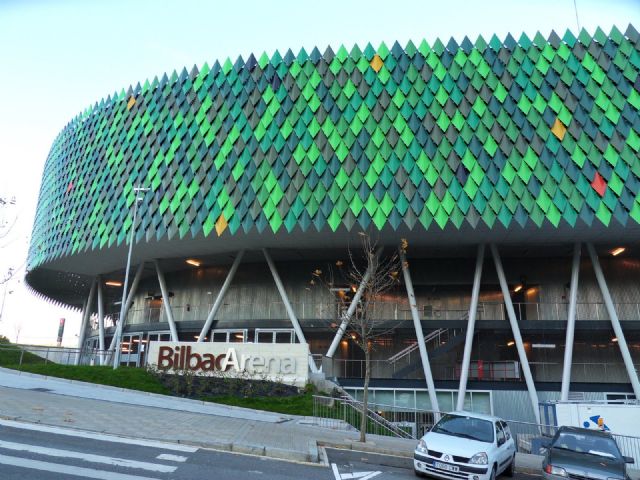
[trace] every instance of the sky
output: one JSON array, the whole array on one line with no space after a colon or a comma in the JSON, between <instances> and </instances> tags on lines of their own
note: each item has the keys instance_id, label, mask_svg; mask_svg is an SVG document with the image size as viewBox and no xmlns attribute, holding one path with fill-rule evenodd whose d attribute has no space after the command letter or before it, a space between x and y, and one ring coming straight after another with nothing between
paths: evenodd
<instances>
[{"instance_id":1,"label":"sky","mask_svg":"<svg viewBox=\"0 0 640 480\"><path fill-rule=\"evenodd\" d=\"M532 37L539 30L546 38L553 28L562 36L567 27L576 33L578 24L592 34L599 25L607 34L614 24L623 32L630 22L640 30L640 0L461 0L373 1L323 0L319 2L264 0L247 1L149 0L0 0L0 196L0 200L15 197L15 205L0 205L0 283L10 267L18 271L10 281L0 285L0 334L20 343L55 345L59 318L67 318L63 345L76 347L81 313L63 308L34 294L24 285L24 268L44 163L54 138L75 115L107 95L166 72L231 58L266 52L306 49L346 46L387 43L389 47L397 40L404 46L410 38L417 44L424 38L431 43L438 37L446 44L451 36L460 42L466 34L473 42L480 33L488 40L494 33L503 39L509 32L517 39L523 31Z\"/></svg>"}]
</instances>

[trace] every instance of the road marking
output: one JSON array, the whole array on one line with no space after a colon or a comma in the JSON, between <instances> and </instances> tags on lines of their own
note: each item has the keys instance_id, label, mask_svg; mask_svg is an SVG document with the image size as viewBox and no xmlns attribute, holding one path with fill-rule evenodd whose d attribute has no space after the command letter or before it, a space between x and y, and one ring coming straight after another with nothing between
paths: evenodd
<instances>
[{"instance_id":1,"label":"road marking","mask_svg":"<svg viewBox=\"0 0 640 480\"><path fill-rule=\"evenodd\" d=\"M178 462L184 462L189 458L187 457L169 454L161 454L156 457L156 459L163 460Z\"/></svg>"},{"instance_id":2,"label":"road marking","mask_svg":"<svg viewBox=\"0 0 640 480\"><path fill-rule=\"evenodd\" d=\"M184 445L180 445L151 440L135 439L94 432L34 424L32 424L0 419L0 425L12 428L35 431L97 440L102 441L134 445L190 453L198 452L198 448Z\"/></svg>"},{"instance_id":3,"label":"road marking","mask_svg":"<svg viewBox=\"0 0 640 480\"><path fill-rule=\"evenodd\" d=\"M27 459L23 458L0 455L0 464L9 465L17 467L75 476L103 480L161 480L157 478L147 477L134 475L122 474L107 471L53 463Z\"/></svg>"},{"instance_id":4,"label":"road marking","mask_svg":"<svg viewBox=\"0 0 640 480\"><path fill-rule=\"evenodd\" d=\"M94 463L99 463L108 465L139 469L158 472L171 473L175 471L177 467L138 461L79 452L57 449L26 444L17 443L0 440L0 448L16 451L28 452L36 454L61 458L72 458Z\"/></svg>"},{"instance_id":5,"label":"road marking","mask_svg":"<svg viewBox=\"0 0 640 480\"><path fill-rule=\"evenodd\" d=\"M340 474L337 466L334 462L331 465L335 480L352 480L356 479L365 480L370 480L383 472L377 471L373 471L358 472L346 473Z\"/></svg>"}]
</instances>

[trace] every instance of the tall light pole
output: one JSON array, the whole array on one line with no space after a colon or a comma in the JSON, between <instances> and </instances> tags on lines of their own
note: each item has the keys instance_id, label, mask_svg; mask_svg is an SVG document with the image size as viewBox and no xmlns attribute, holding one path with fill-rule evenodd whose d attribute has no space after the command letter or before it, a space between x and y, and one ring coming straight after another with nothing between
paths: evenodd
<instances>
[{"instance_id":1,"label":"tall light pole","mask_svg":"<svg viewBox=\"0 0 640 480\"><path fill-rule=\"evenodd\" d=\"M134 192L136 196L134 203L133 220L131 229L129 245L123 290L120 315L118 323L116 327L114 347L114 354L113 369L117 369L119 367L121 354L121 340L123 328L125 320L125 309L128 286L128 281L134 238L138 203L143 200L143 196L138 196L138 192L143 194L147 192L150 188L134 187Z\"/></svg>"}]
</instances>

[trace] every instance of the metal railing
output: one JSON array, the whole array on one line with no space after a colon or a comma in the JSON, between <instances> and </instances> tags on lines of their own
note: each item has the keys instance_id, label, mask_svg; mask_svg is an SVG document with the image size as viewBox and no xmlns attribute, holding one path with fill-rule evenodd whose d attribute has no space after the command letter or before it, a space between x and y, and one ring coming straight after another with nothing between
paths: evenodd
<instances>
[{"instance_id":1,"label":"metal railing","mask_svg":"<svg viewBox=\"0 0 640 480\"><path fill-rule=\"evenodd\" d=\"M64 365L76 365L76 361L79 365L97 365L110 363L113 352L108 350L70 348L66 347L23 345L17 344L9 344L5 345L0 345L0 350L5 358L4 362L4 366L16 366L54 363Z\"/></svg>"},{"instance_id":2,"label":"metal railing","mask_svg":"<svg viewBox=\"0 0 640 480\"><path fill-rule=\"evenodd\" d=\"M573 382L628 382L625 364L621 362L573 362L571 377ZM520 362L513 360L492 361L488 360L471 360L469 370L469 379L481 381L525 381ZM401 378L408 379L424 379L424 373L417 353L413 353L398 359L394 362L384 359L370 361L371 378L400 378L396 375L401 372L409 365L416 366L415 370L403 373ZM365 360L340 359L323 357L322 362L322 370L328 377L351 378L365 378ZM557 362L530 362L532 373L535 381L557 382L561 380L563 365ZM453 365L443 365L431 362L431 370L435 380L460 380L461 364ZM640 373L640 362L634 366Z\"/></svg>"},{"instance_id":3,"label":"metal railing","mask_svg":"<svg viewBox=\"0 0 640 480\"><path fill-rule=\"evenodd\" d=\"M401 408L378 404L370 403L368 410L367 434L371 434L418 439L424 434L426 428L433 425L434 417L434 412L423 411ZM349 398L337 398L321 396L313 396L313 415L318 426L325 428L359 430L361 420L362 402Z\"/></svg>"},{"instance_id":4,"label":"metal railing","mask_svg":"<svg viewBox=\"0 0 640 480\"><path fill-rule=\"evenodd\" d=\"M217 314L217 319L230 320L285 320L289 318L283 302L269 302L267 303L226 303L221 306ZM515 302L513 306L517 319L524 320L566 321L568 316L568 302ZM291 304L299 320L333 320L341 318L341 306L335 302L299 302ZM383 301L372 304L372 317L379 320L400 321L412 321L412 315L407 301ZM421 320L467 320L468 314L467 299L458 307L438 307L432 304L420 303L418 307ZM171 305L173 316L176 321L198 321L206 318L211 308L211 304L186 305ZM163 306L129 310L127 324L168 322ZM608 313L603 302L583 302L576 305L576 319L581 321L598 320L609 320ZM506 309L503 302L479 302L476 320L507 320ZM640 320L640 303L618 303L614 304L620 320ZM114 312L105 315L105 327L115 326L120 313ZM94 314L91 320L93 329L97 329L97 319ZM459 305L461 299L449 299Z\"/></svg>"},{"instance_id":5,"label":"metal railing","mask_svg":"<svg viewBox=\"0 0 640 480\"><path fill-rule=\"evenodd\" d=\"M367 433L404 438L418 439L431 429L436 418L436 412L440 415L445 413L412 408L370 403L370 412L376 415L379 420L373 420L371 416L367 425ZM359 430L361 416L360 411L352 406L354 400L350 399L313 396L313 415L318 426L335 429L346 429ZM552 437L558 430L558 426L510 420L506 420L519 452L525 453L542 454L542 439ZM634 458L636 464L640 463L640 437L611 433L623 455Z\"/></svg>"}]
</instances>

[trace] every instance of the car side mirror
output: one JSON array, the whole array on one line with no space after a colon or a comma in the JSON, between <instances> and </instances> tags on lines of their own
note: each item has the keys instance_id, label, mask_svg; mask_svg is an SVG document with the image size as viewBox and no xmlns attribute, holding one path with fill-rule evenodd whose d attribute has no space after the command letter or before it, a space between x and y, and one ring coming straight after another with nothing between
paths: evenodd
<instances>
[{"instance_id":1,"label":"car side mirror","mask_svg":"<svg viewBox=\"0 0 640 480\"><path fill-rule=\"evenodd\" d=\"M625 462L626 463L630 464L634 464L635 462L634 458L633 457L625 456L623 458Z\"/></svg>"},{"instance_id":2,"label":"car side mirror","mask_svg":"<svg viewBox=\"0 0 640 480\"><path fill-rule=\"evenodd\" d=\"M504 438L498 438L497 443L498 446L502 446L506 441L507 440L503 437Z\"/></svg>"}]
</instances>

